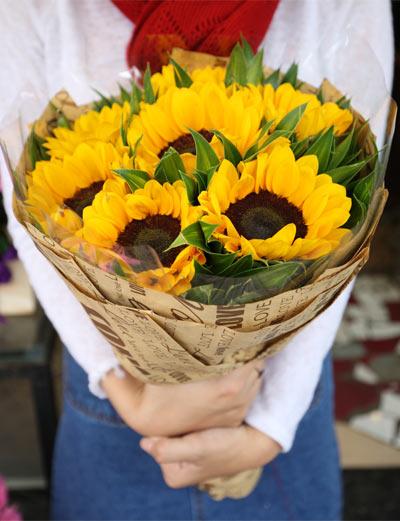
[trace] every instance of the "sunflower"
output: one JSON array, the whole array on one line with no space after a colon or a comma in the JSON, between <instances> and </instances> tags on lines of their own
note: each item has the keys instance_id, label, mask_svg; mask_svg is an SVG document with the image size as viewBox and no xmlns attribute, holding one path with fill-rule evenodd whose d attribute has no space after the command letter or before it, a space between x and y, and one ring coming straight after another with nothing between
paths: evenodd
<instances>
[{"instance_id":1,"label":"sunflower","mask_svg":"<svg viewBox=\"0 0 400 521\"><path fill-rule=\"evenodd\" d=\"M166 93L171 87L176 87L174 68L172 64L162 66L162 71L156 73L151 76L151 83L153 90L157 97L159 97ZM206 66L206 67L194 69L190 74L191 80L197 85L199 85L210 82L219 84L220 86L224 85L225 74L226 68L217 66L217 67Z\"/></svg>"},{"instance_id":2,"label":"sunflower","mask_svg":"<svg viewBox=\"0 0 400 521\"><path fill-rule=\"evenodd\" d=\"M197 84L211 82L219 84L221 86L223 86L225 81L226 69L225 67L218 66L212 67L208 65L208 66L201 68L194 69L191 73L191 77L194 83L199 83Z\"/></svg>"},{"instance_id":3,"label":"sunflower","mask_svg":"<svg viewBox=\"0 0 400 521\"><path fill-rule=\"evenodd\" d=\"M254 259L289 260L294 258L307 259L316 259L329 253L338 246L340 241L349 231L341 227L348 221L351 202L344 187L333 182L328 174L318 174L318 158L314 155L304 156L296 161L290 147L282 146L273 148L271 153L260 153L256 160L239 165L240 176L236 168L228 161L224 160L210 182L208 189L200 194L199 201L206 215L203 219L219 226L214 233L215 237L223 243L227 251L236 252L240 255L251 254Z\"/></svg>"},{"instance_id":4,"label":"sunflower","mask_svg":"<svg viewBox=\"0 0 400 521\"><path fill-rule=\"evenodd\" d=\"M161 71L156 73L152 74L151 79L151 83L154 93L158 97L166 93L169 88L176 86L174 72L174 67L170 64L166 65L163 65Z\"/></svg>"},{"instance_id":5,"label":"sunflower","mask_svg":"<svg viewBox=\"0 0 400 521\"><path fill-rule=\"evenodd\" d=\"M123 167L128 168L132 166L132 160L127 156L122 157L112 144L98 143L92 147L82 142L75 150L72 155L65 156L63 160L56 159L38 162L35 169L28 178L28 194L26 203L31 207L39 209L55 222L73 232L80 228L82 213L85 207L91 204L96 194L102 190L115 192L123 195L128 192L124 181L113 174L112 168Z\"/></svg>"},{"instance_id":6,"label":"sunflower","mask_svg":"<svg viewBox=\"0 0 400 521\"><path fill-rule=\"evenodd\" d=\"M194 259L204 263L203 254L193 247L179 247L167 250L183 229L198 220L202 216L201 208L190 206L184 184L179 180L172 185L168 183L161 184L154 180L149 180L143 188L125 196L103 191L96 196L92 205L84 210L82 234L83 239L96 246L114 250L134 260L135 280L143 286L179 294L190 288L190 282L194 275ZM158 258L154 259L149 246L158 254Z\"/></svg>"},{"instance_id":7,"label":"sunflower","mask_svg":"<svg viewBox=\"0 0 400 521\"><path fill-rule=\"evenodd\" d=\"M299 123L296 128L296 135L300 140L318 133L333 126L335 135L340 135L344 133L352 123L353 119L352 113L347 109L341 109L336 103L328 102L322 104L315 94L305 93L295 89L290 83L284 83L275 90L270 84L265 85L263 95L266 120L274 120L275 126L289 112L293 109L303 104L308 103L305 111Z\"/></svg>"},{"instance_id":8,"label":"sunflower","mask_svg":"<svg viewBox=\"0 0 400 521\"><path fill-rule=\"evenodd\" d=\"M128 133L128 142L133 146L140 140L137 150L136 160L138 167L152 173L160 159L169 147L173 147L180 153L187 172L192 172L195 162L195 145L189 129L193 129L199 132L213 147L220 158L223 154L223 149L220 143L211 131L217 129L233 142L242 153L254 143L258 132L263 115L262 95L256 88L226 89L215 82L200 83L196 82L188 88L182 88L172 87L152 105L143 105L140 113L132 120Z\"/></svg>"},{"instance_id":9,"label":"sunflower","mask_svg":"<svg viewBox=\"0 0 400 521\"><path fill-rule=\"evenodd\" d=\"M126 121L130 113L129 103L124 103L123 106L115 103L110 107L106 106L99 112L92 110L84 114L75 120L71 129L59 127L53 130L54 137L48 137L44 145L48 150L51 158L63 159L65 155L71 155L80 143L85 143L92 145L99 141L117 144L120 134L121 120Z\"/></svg>"}]
</instances>

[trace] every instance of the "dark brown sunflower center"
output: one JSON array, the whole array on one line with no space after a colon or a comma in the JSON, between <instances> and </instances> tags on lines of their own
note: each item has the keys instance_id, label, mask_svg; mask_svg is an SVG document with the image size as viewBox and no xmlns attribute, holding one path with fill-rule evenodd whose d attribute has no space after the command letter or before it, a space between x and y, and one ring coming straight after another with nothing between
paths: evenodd
<instances>
[{"instance_id":1,"label":"dark brown sunflower center","mask_svg":"<svg viewBox=\"0 0 400 521\"><path fill-rule=\"evenodd\" d=\"M104 181L93 182L90 186L79 190L75 193L73 197L69 198L64 201L64 204L72 210L76 212L82 218L83 211L86 207L92 204L93 200L96 195L103 188Z\"/></svg>"},{"instance_id":2,"label":"dark brown sunflower center","mask_svg":"<svg viewBox=\"0 0 400 521\"><path fill-rule=\"evenodd\" d=\"M290 222L296 224L296 238L304 238L307 233L307 228L300 210L284 198L278 196L267 191L261 191L259 194L251 193L243 199L231 205L227 211L226 214L232 222L239 234L249 239L266 239L271 237Z\"/></svg>"},{"instance_id":3,"label":"dark brown sunflower center","mask_svg":"<svg viewBox=\"0 0 400 521\"><path fill-rule=\"evenodd\" d=\"M169 147L173 147L179 154L186 153L190 153L195 154L196 150L194 141L192 135L189 133L183 135L171 142L158 153L158 157L161 159L165 152L167 151ZM211 142L213 135L210 131L203 129L198 132L209 142Z\"/></svg>"},{"instance_id":4,"label":"dark brown sunflower center","mask_svg":"<svg viewBox=\"0 0 400 521\"><path fill-rule=\"evenodd\" d=\"M177 255L183 248L181 247L174 248L166 252L164 251L176 238L179 234L181 230L180 222L171 216L158 215L139 220L135 220L130 222L121 233L116 242L125 249L126 254L137 257L137 247L142 246L151 246L157 253L163 266L170 267L174 261ZM145 259L148 261L146 269L158 267L152 261L152 259Z\"/></svg>"}]
</instances>

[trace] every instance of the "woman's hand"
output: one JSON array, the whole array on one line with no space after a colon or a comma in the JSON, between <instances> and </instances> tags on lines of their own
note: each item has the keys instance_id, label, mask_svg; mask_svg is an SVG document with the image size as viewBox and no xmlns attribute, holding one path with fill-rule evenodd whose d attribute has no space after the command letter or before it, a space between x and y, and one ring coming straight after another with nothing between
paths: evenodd
<instances>
[{"instance_id":1,"label":"woman's hand","mask_svg":"<svg viewBox=\"0 0 400 521\"><path fill-rule=\"evenodd\" d=\"M122 380L112 370L102 379L102 386L111 402L123 420L134 430L145 436L174 436L214 427L231 427L241 425L249 407L259 390L264 362L257 361L247 364L228 375L203 381L183 384L168 384L160 385L144 384L127 374Z\"/></svg>"},{"instance_id":2,"label":"woman's hand","mask_svg":"<svg viewBox=\"0 0 400 521\"><path fill-rule=\"evenodd\" d=\"M216 428L190 434L177 438L143 438L140 443L142 449L149 453L160 465L166 484L172 488L180 488L201 483L212 478L235 474L242 471L262 466L272 461L281 452L281 447L275 441L259 431L244 424L235 428Z\"/></svg>"}]
</instances>

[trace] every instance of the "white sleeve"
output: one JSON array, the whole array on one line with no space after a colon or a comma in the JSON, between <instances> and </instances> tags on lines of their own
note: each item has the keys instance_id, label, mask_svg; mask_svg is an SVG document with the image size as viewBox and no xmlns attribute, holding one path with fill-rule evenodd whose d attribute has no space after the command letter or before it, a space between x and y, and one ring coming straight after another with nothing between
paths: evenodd
<instances>
[{"instance_id":1,"label":"white sleeve","mask_svg":"<svg viewBox=\"0 0 400 521\"><path fill-rule=\"evenodd\" d=\"M311 402L320 376L323 361L332 345L351 291L350 286L328 309L309 324L294 338L284 350L266 362L262 388L247 415L246 422L276 440L282 447L284 452L289 451L293 443L297 427ZM313 0L303 0L297 3L290 0L281 0L266 40L265 46L271 57L279 56L279 48L287 44L299 48L300 57L311 62L317 77L320 66L315 48L317 41L312 39L312 33L316 34L324 28L329 31L328 23L336 24L337 33L342 30L351 31L355 29L367 39L381 65L385 78L386 87L390 91L393 78L394 47L391 8L389 0L328 0L317 3ZM369 65L367 61L369 54L364 52L360 46L354 45L348 49L346 60L350 65L354 65L353 77L361 68L363 77L368 73ZM360 88L365 89L365 82L360 82ZM334 64L330 64L331 68L335 69Z\"/></svg>"},{"instance_id":2,"label":"white sleeve","mask_svg":"<svg viewBox=\"0 0 400 521\"><path fill-rule=\"evenodd\" d=\"M332 345L350 295L352 283L343 292L332 305L311 322L297 335L293 338L283 350L266 361L261 390L252 405L246 417L246 422L253 427L268 435L280 444L285 452L289 451L293 443L298 424L308 409L320 377L323 361Z\"/></svg>"},{"instance_id":3,"label":"white sleeve","mask_svg":"<svg viewBox=\"0 0 400 521\"><path fill-rule=\"evenodd\" d=\"M25 230L16 220L12 211L12 184L3 157L0 157L0 171L9 231L19 256L25 267L36 295L49 319L53 324L61 339L79 365L87 372L90 390L99 397L105 396L99 384L102 376L109 370L119 365L110 345L98 331L53 266L42 256ZM1 68L0 81L0 136L15 153L16 135L7 133L6 122L10 123L12 113L18 114L19 106L19 94L28 86L38 92L47 90L42 74L44 59L42 52L40 37L35 26L41 13L33 12L33 3L19 0L11 2L7 0L0 3L0 32L1 36L0 57Z\"/></svg>"},{"instance_id":4,"label":"white sleeve","mask_svg":"<svg viewBox=\"0 0 400 521\"><path fill-rule=\"evenodd\" d=\"M101 378L110 370L119 365L110 345L95 327L82 307L55 269L43 255L38 251L30 237L25 230L16 220L12 211L12 190L11 181L5 168L4 160L0 156L0 169L6 213L8 217L8 228L19 257L23 263L37 297L50 321L54 326L62 341L78 364L83 368L88 375L90 392L103 399L105 395L100 385Z\"/></svg>"}]
</instances>

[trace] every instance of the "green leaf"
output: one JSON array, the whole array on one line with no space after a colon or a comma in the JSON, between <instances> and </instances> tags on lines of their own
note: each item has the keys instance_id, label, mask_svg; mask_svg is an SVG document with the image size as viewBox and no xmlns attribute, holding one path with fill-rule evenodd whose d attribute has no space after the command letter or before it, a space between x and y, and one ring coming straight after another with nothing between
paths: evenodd
<instances>
[{"instance_id":1,"label":"green leaf","mask_svg":"<svg viewBox=\"0 0 400 521\"><path fill-rule=\"evenodd\" d=\"M351 104L351 100L347 98L345 97L347 96L343 96L338 100L337 99L336 104L342 109L349 109L349 108Z\"/></svg>"},{"instance_id":2,"label":"green leaf","mask_svg":"<svg viewBox=\"0 0 400 521\"><path fill-rule=\"evenodd\" d=\"M257 300L259 297L259 295L255 294L248 290L249 285L250 287L250 282L246 281L238 284L233 283L228 289L224 291L224 304L229 305L235 304L246 303L252 300L252 299Z\"/></svg>"},{"instance_id":3,"label":"green leaf","mask_svg":"<svg viewBox=\"0 0 400 521\"><path fill-rule=\"evenodd\" d=\"M236 146L218 130L212 130L213 134L217 137L224 147L224 157L232 163L236 167L242 159L242 157Z\"/></svg>"},{"instance_id":4,"label":"green leaf","mask_svg":"<svg viewBox=\"0 0 400 521\"><path fill-rule=\"evenodd\" d=\"M322 104L326 103L325 102L325 100L323 94L322 88L320 87L317 92L316 94L317 98L320 102Z\"/></svg>"},{"instance_id":5,"label":"green leaf","mask_svg":"<svg viewBox=\"0 0 400 521\"><path fill-rule=\"evenodd\" d=\"M282 79L281 83L290 83L295 89L297 86L298 66L298 64L294 63L293 63L284 75Z\"/></svg>"},{"instance_id":6,"label":"green leaf","mask_svg":"<svg viewBox=\"0 0 400 521\"><path fill-rule=\"evenodd\" d=\"M373 171L368 175L360 179L353 184L352 201L352 205L350 213L350 217L345 226L351 228L364 221L375 187L377 173L376 166Z\"/></svg>"},{"instance_id":7,"label":"green leaf","mask_svg":"<svg viewBox=\"0 0 400 521\"><path fill-rule=\"evenodd\" d=\"M211 273L218 275L222 271L229 267L234 262L237 257L237 253L207 253L207 262L210 266L210 270L212 269Z\"/></svg>"},{"instance_id":8,"label":"green leaf","mask_svg":"<svg viewBox=\"0 0 400 521\"><path fill-rule=\"evenodd\" d=\"M132 81L132 86L130 98L130 109L131 115L135 115L139 114L140 110L140 103L142 99L143 94L140 88L133 82Z\"/></svg>"},{"instance_id":9,"label":"green leaf","mask_svg":"<svg viewBox=\"0 0 400 521\"><path fill-rule=\"evenodd\" d=\"M365 121L360 127L356 127L354 130L353 136L352 137L352 141L350 147L349 154L353 154L358 150L360 149L359 144L358 146L359 134L363 132L365 127L368 125L368 121Z\"/></svg>"},{"instance_id":10,"label":"green leaf","mask_svg":"<svg viewBox=\"0 0 400 521\"><path fill-rule=\"evenodd\" d=\"M281 80L280 69L278 69L274 71L264 80L264 84L271 84L274 89L275 89L281 84Z\"/></svg>"},{"instance_id":11,"label":"green leaf","mask_svg":"<svg viewBox=\"0 0 400 521\"><path fill-rule=\"evenodd\" d=\"M207 223L203 221L199 221L200 226L202 230L206 244L209 241L213 233L218 226L218 225Z\"/></svg>"},{"instance_id":12,"label":"green leaf","mask_svg":"<svg viewBox=\"0 0 400 521\"><path fill-rule=\"evenodd\" d=\"M333 169L337 167L342 164L345 160L346 156L348 153L353 140L354 126L348 135L336 146L335 150L332 155L329 165L329 169Z\"/></svg>"},{"instance_id":13,"label":"green leaf","mask_svg":"<svg viewBox=\"0 0 400 521\"><path fill-rule=\"evenodd\" d=\"M197 183L199 192L200 192L207 189L208 183L208 177L206 172L195 170L193 174L193 176Z\"/></svg>"},{"instance_id":14,"label":"green leaf","mask_svg":"<svg viewBox=\"0 0 400 521\"><path fill-rule=\"evenodd\" d=\"M251 255L246 255L239 258L224 270L218 274L222 277L241 277L242 273L252 268L253 264L253 259Z\"/></svg>"},{"instance_id":15,"label":"green leaf","mask_svg":"<svg viewBox=\"0 0 400 521\"><path fill-rule=\"evenodd\" d=\"M189 245L194 246L203 250L207 252L207 242L209 238L218 225L212 225L201 221L197 221L184 229L167 249L167 251L176 247L180 246Z\"/></svg>"},{"instance_id":16,"label":"green leaf","mask_svg":"<svg viewBox=\"0 0 400 521\"><path fill-rule=\"evenodd\" d=\"M299 141L295 141L293 142L291 147L294 154L296 158L297 159L303 155L307 153L308 155L308 149L310 145L310 137L307 137Z\"/></svg>"},{"instance_id":17,"label":"green leaf","mask_svg":"<svg viewBox=\"0 0 400 521\"><path fill-rule=\"evenodd\" d=\"M332 147L334 139L333 127L331 127L320 135L307 151L307 155L313 154L317 156L319 164L319 173L325 172L328 166L330 158L331 152Z\"/></svg>"},{"instance_id":18,"label":"green leaf","mask_svg":"<svg viewBox=\"0 0 400 521\"><path fill-rule=\"evenodd\" d=\"M363 222L365 219L367 211L367 205L358 198L356 194L353 194L352 199L352 206L350 212L350 216L348 220L344 226L347 228L352 229L361 222Z\"/></svg>"},{"instance_id":19,"label":"green leaf","mask_svg":"<svg viewBox=\"0 0 400 521\"><path fill-rule=\"evenodd\" d=\"M254 57L254 53L252 48L248 42L244 37L242 33L240 38L241 44L245 58L247 62L250 62L253 57Z\"/></svg>"},{"instance_id":20,"label":"green leaf","mask_svg":"<svg viewBox=\"0 0 400 521\"><path fill-rule=\"evenodd\" d=\"M262 137L268 132L269 128L273 125L274 121L275 120L268 120L262 127L259 132L259 134L256 142L251 146L247 150L244 155L244 160L248 159L248 157L252 156L255 154L257 154L258 150L259 143Z\"/></svg>"},{"instance_id":21,"label":"green leaf","mask_svg":"<svg viewBox=\"0 0 400 521\"><path fill-rule=\"evenodd\" d=\"M50 159L49 153L48 153L47 149L43 146L46 141L45 139L36 134L33 127L28 139L27 147L32 169L34 169L38 161L45 161Z\"/></svg>"},{"instance_id":22,"label":"green leaf","mask_svg":"<svg viewBox=\"0 0 400 521\"><path fill-rule=\"evenodd\" d=\"M57 120L57 127L60 127L70 129L72 128L71 123L64 114L63 112L59 111L59 114Z\"/></svg>"},{"instance_id":23,"label":"green leaf","mask_svg":"<svg viewBox=\"0 0 400 521\"><path fill-rule=\"evenodd\" d=\"M263 50L261 50L250 60L247 70L247 76L246 83L248 84L259 85L263 83L264 74L263 69Z\"/></svg>"},{"instance_id":24,"label":"green leaf","mask_svg":"<svg viewBox=\"0 0 400 521\"><path fill-rule=\"evenodd\" d=\"M137 150L140 143L143 137L143 135L141 135L136 141L133 147L129 145L130 149L130 157L135 158L136 156Z\"/></svg>"},{"instance_id":25,"label":"green leaf","mask_svg":"<svg viewBox=\"0 0 400 521\"><path fill-rule=\"evenodd\" d=\"M270 144L275 140L280 137L289 137L291 133L290 131L284 130L276 130L271 134L270 134L266 140L261 144L255 152L250 155L249 156L247 152L245 155L245 162L253 160L256 156Z\"/></svg>"},{"instance_id":26,"label":"green leaf","mask_svg":"<svg viewBox=\"0 0 400 521\"><path fill-rule=\"evenodd\" d=\"M369 159L362 161L353 164L342 166L326 172L327 174L331 176L333 181L336 183L341 184L346 186L355 176L367 163Z\"/></svg>"},{"instance_id":27,"label":"green leaf","mask_svg":"<svg viewBox=\"0 0 400 521\"><path fill-rule=\"evenodd\" d=\"M305 272L304 266L301 262L289 261L277 264L264 268L256 274L256 276L252 278L252 282L260 285L264 290L269 289L280 290L284 288L296 277Z\"/></svg>"},{"instance_id":28,"label":"green leaf","mask_svg":"<svg viewBox=\"0 0 400 521\"><path fill-rule=\"evenodd\" d=\"M179 154L173 147L169 147L169 148L164 154L158 164L154 176L154 178L161 183L168 182L172 184L181 178L179 172L185 170L182 160Z\"/></svg>"},{"instance_id":29,"label":"green leaf","mask_svg":"<svg viewBox=\"0 0 400 521\"><path fill-rule=\"evenodd\" d=\"M194 262L195 272L198 277L198 275L215 276L213 272L205 265L199 263L195 260Z\"/></svg>"},{"instance_id":30,"label":"green leaf","mask_svg":"<svg viewBox=\"0 0 400 521\"><path fill-rule=\"evenodd\" d=\"M368 206L371 200L375 187L377 172L376 167L371 173L364 177L363 177L357 181L353 190L353 194L361 201Z\"/></svg>"},{"instance_id":31,"label":"green leaf","mask_svg":"<svg viewBox=\"0 0 400 521\"><path fill-rule=\"evenodd\" d=\"M128 146L129 145L127 137L127 131L129 127L131 120L132 116L129 116L127 119L126 124L124 121L123 115L121 115L121 119L120 132L122 142L124 146Z\"/></svg>"},{"instance_id":32,"label":"green leaf","mask_svg":"<svg viewBox=\"0 0 400 521\"><path fill-rule=\"evenodd\" d=\"M204 304L210 304L212 299L211 296L214 288L212 284L205 284L205 285L194 287L187 291L182 295L185 299L190 300Z\"/></svg>"},{"instance_id":33,"label":"green leaf","mask_svg":"<svg viewBox=\"0 0 400 521\"><path fill-rule=\"evenodd\" d=\"M93 109L98 112L100 112L105 106L112 107L113 103L121 104L114 96L107 97L99 91L97 89L93 88L92 90L97 93L100 97L100 100L93 102Z\"/></svg>"},{"instance_id":34,"label":"green leaf","mask_svg":"<svg viewBox=\"0 0 400 521\"><path fill-rule=\"evenodd\" d=\"M131 169L116 169L112 170L123 179L127 183L133 193L136 189L143 188L146 182L151 179L147 172L139 170Z\"/></svg>"},{"instance_id":35,"label":"green leaf","mask_svg":"<svg viewBox=\"0 0 400 521\"><path fill-rule=\"evenodd\" d=\"M217 254L225 253L224 247L223 246L219 241L212 239L208 242L208 247L210 252L213 253L219 253Z\"/></svg>"},{"instance_id":36,"label":"green leaf","mask_svg":"<svg viewBox=\"0 0 400 521\"><path fill-rule=\"evenodd\" d=\"M276 130L286 130L291 132L295 130L302 117L307 106L307 103L297 106L289 112L277 125Z\"/></svg>"},{"instance_id":37,"label":"green leaf","mask_svg":"<svg viewBox=\"0 0 400 521\"><path fill-rule=\"evenodd\" d=\"M196 169L200 171L205 172L211 168L215 167L219 164L219 160L215 152L211 146L205 138L198 132L194 130L189 128L191 134L195 143L196 151Z\"/></svg>"},{"instance_id":38,"label":"green leaf","mask_svg":"<svg viewBox=\"0 0 400 521\"><path fill-rule=\"evenodd\" d=\"M143 79L144 91L144 99L145 103L152 104L156 101L156 97L151 83L151 71L150 66L148 63L146 69Z\"/></svg>"},{"instance_id":39,"label":"green leaf","mask_svg":"<svg viewBox=\"0 0 400 521\"><path fill-rule=\"evenodd\" d=\"M130 100L130 95L128 91L121 85L118 83L119 88L120 92L120 97L122 102L129 102Z\"/></svg>"},{"instance_id":40,"label":"green leaf","mask_svg":"<svg viewBox=\"0 0 400 521\"><path fill-rule=\"evenodd\" d=\"M126 277L126 275L121 266L119 262L115 260L115 261L112 262L111 267L111 268L115 274L122 277Z\"/></svg>"},{"instance_id":41,"label":"green leaf","mask_svg":"<svg viewBox=\"0 0 400 521\"><path fill-rule=\"evenodd\" d=\"M169 60L172 65L173 65L174 69L174 73L176 86L180 88L185 87L189 87L191 86L193 82L189 74L174 60L170 57Z\"/></svg>"},{"instance_id":42,"label":"green leaf","mask_svg":"<svg viewBox=\"0 0 400 521\"><path fill-rule=\"evenodd\" d=\"M259 132L258 140L259 139L260 139L266 134L273 124L274 122L274 120L269 120L264 123Z\"/></svg>"},{"instance_id":43,"label":"green leaf","mask_svg":"<svg viewBox=\"0 0 400 521\"><path fill-rule=\"evenodd\" d=\"M234 83L241 85L246 85L247 79L247 67L245 54L243 49L238 42L233 49L226 69L225 80L225 85L228 86Z\"/></svg>"},{"instance_id":44,"label":"green leaf","mask_svg":"<svg viewBox=\"0 0 400 521\"><path fill-rule=\"evenodd\" d=\"M185 186L189 201L192 205L194 205L198 204L198 200L197 199L199 194L199 190L198 185L195 179L191 177L182 171L179 171L179 175Z\"/></svg>"}]
</instances>

